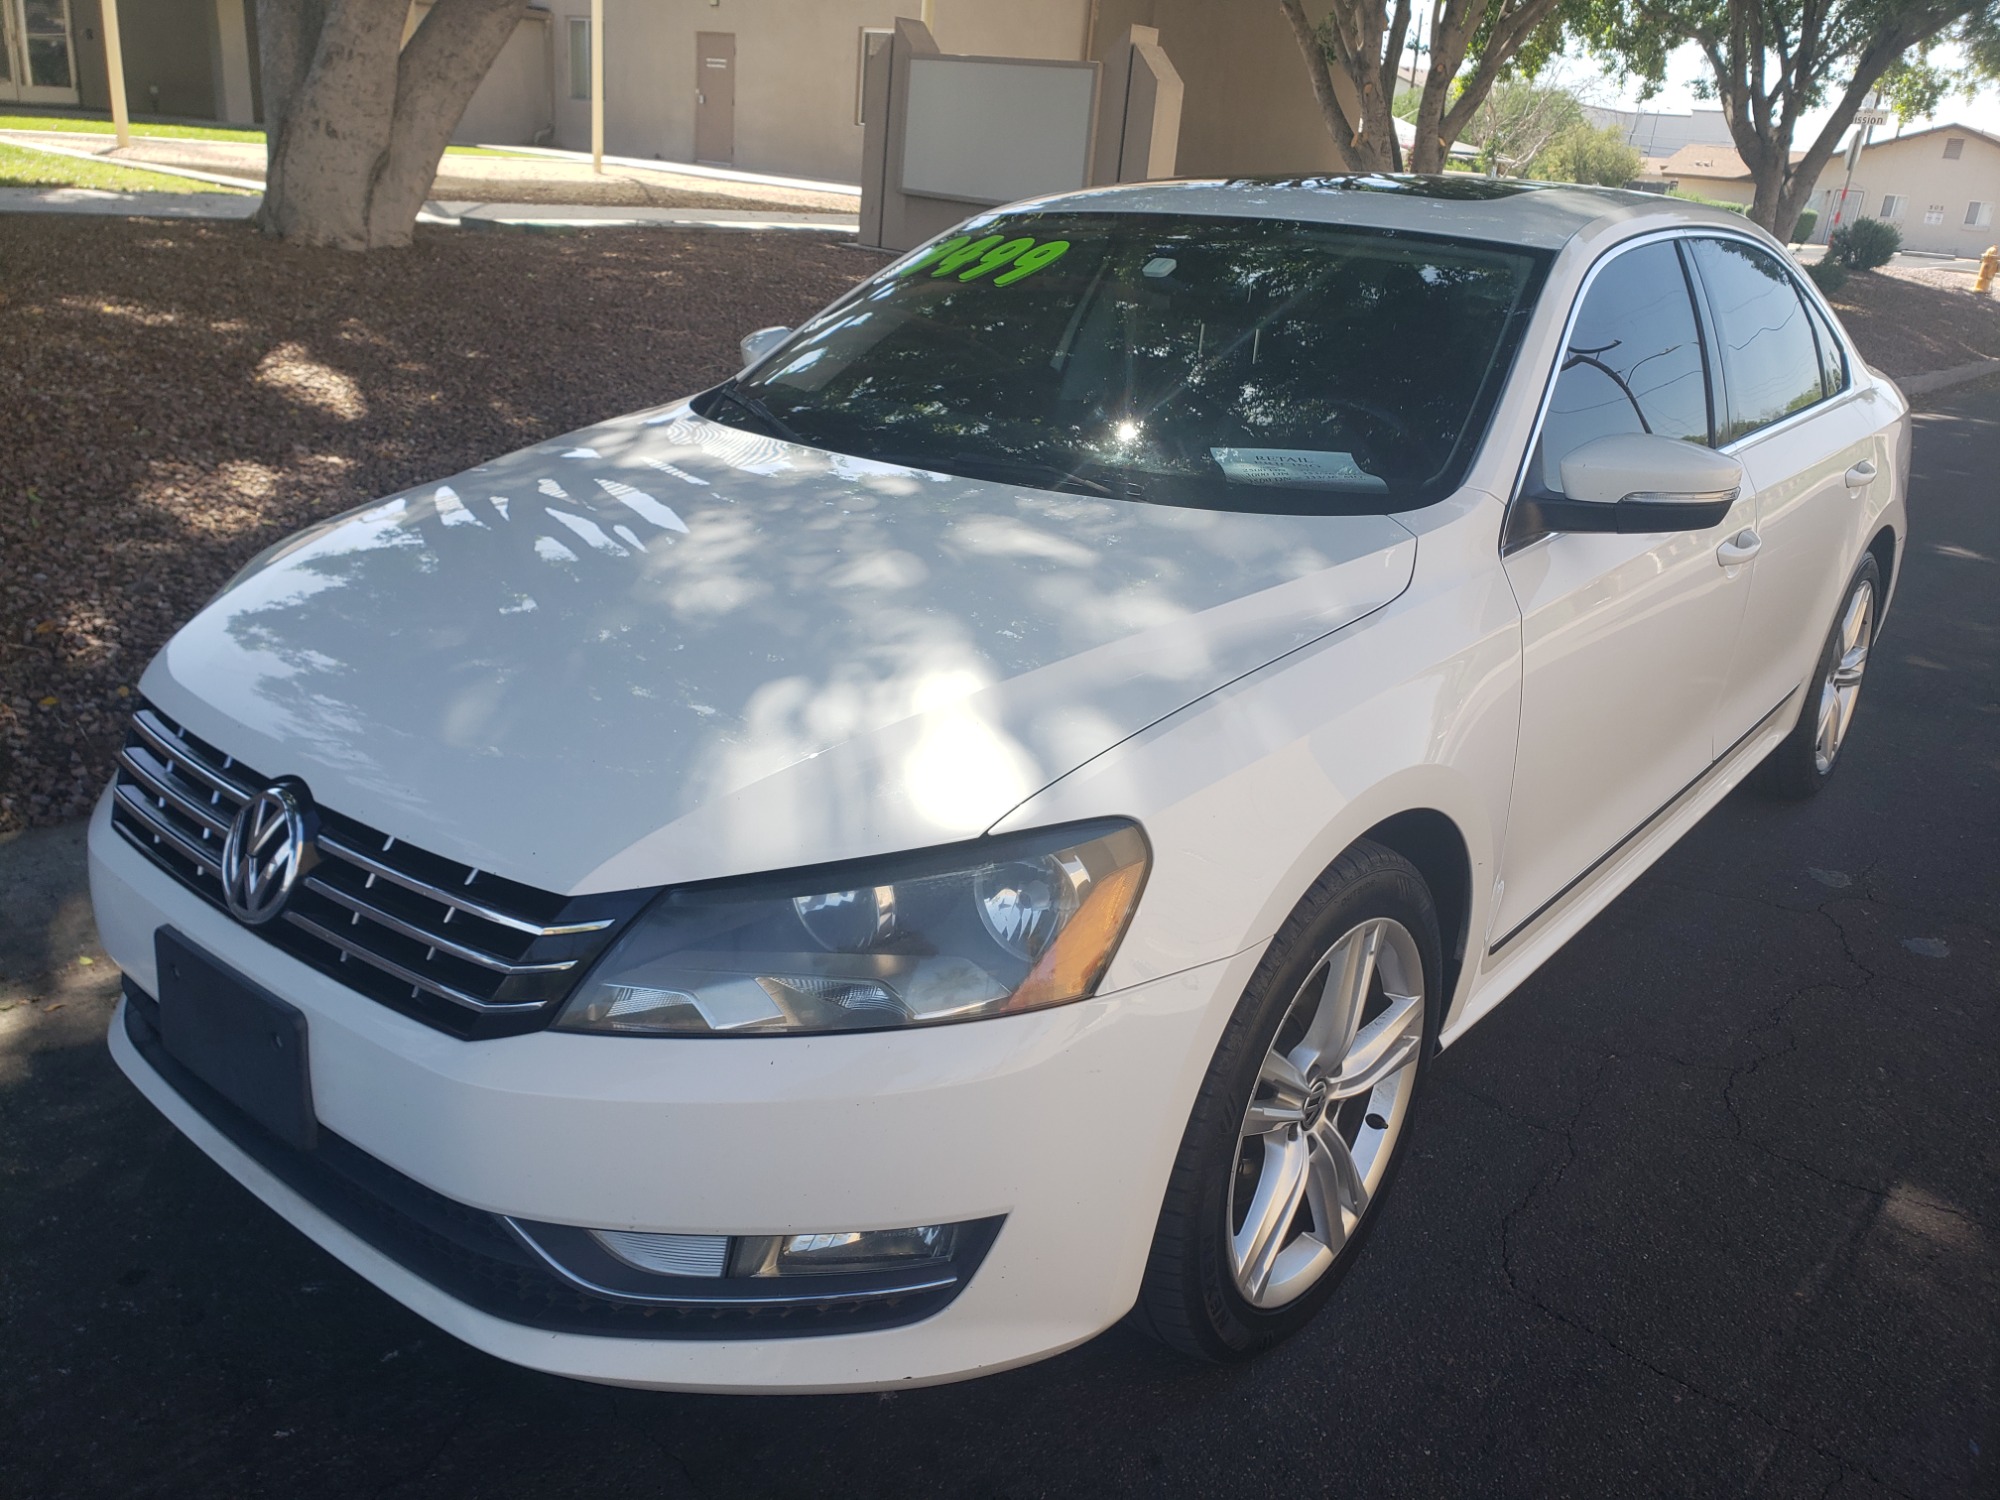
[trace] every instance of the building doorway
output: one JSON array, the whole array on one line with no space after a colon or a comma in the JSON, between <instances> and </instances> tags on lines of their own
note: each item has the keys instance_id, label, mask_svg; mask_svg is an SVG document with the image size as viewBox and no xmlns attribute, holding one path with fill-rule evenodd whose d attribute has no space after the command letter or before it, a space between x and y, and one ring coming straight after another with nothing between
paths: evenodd
<instances>
[{"instance_id":1,"label":"building doorway","mask_svg":"<svg viewBox=\"0 0 2000 1500\"><path fill-rule=\"evenodd\" d=\"M696 39L696 99L693 155L698 163L727 166L733 165L734 151L733 128L736 43L733 33L699 32Z\"/></svg>"},{"instance_id":2,"label":"building doorway","mask_svg":"<svg viewBox=\"0 0 2000 1500\"><path fill-rule=\"evenodd\" d=\"M69 0L0 0L0 101L76 106L79 100L71 34Z\"/></svg>"}]
</instances>

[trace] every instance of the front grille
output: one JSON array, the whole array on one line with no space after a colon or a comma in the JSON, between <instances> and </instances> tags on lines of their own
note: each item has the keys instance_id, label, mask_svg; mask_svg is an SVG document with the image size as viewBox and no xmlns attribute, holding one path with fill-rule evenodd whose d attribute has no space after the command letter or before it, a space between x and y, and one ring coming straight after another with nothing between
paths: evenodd
<instances>
[{"instance_id":1,"label":"front grille","mask_svg":"<svg viewBox=\"0 0 2000 1500\"><path fill-rule=\"evenodd\" d=\"M484 1037L514 1034L542 1027L621 926L653 893L634 891L565 898L429 853L326 808L317 808L312 854L280 917L252 930L280 948L375 1000L459 1036ZM149 704L135 712L114 783L113 824L128 841L210 903L226 911L220 876L223 845L238 809L271 781L194 736Z\"/></svg>"}]
</instances>

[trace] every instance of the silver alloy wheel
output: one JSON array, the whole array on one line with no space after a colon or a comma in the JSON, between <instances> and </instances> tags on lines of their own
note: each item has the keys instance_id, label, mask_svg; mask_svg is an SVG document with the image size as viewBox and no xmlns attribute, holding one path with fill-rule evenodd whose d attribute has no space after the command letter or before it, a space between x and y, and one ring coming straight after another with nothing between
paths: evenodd
<instances>
[{"instance_id":1,"label":"silver alloy wheel","mask_svg":"<svg viewBox=\"0 0 2000 1500\"><path fill-rule=\"evenodd\" d=\"M1846 604L1838 628L1838 656L1822 685L1814 747L1815 768L1822 777L1830 771L1851 723L1872 642L1875 592L1872 582L1861 579Z\"/></svg>"},{"instance_id":2,"label":"silver alloy wheel","mask_svg":"<svg viewBox=\"0 0 2000 1500\"><path fill-rule=\"evenodd\" d=\"M1299 1298L1326 1274L1358 1225L1387 1170L1407 1115L1424 1036L1425 998L1421 954L1413 935L1394 919L1374 918L1358 924L1331 946L1296 992L1260 1070L1240 1131L1229 1196L1228 1250L1238 1292L1255 1307L1276 1308Z\"/></svg>"}]
</instances>

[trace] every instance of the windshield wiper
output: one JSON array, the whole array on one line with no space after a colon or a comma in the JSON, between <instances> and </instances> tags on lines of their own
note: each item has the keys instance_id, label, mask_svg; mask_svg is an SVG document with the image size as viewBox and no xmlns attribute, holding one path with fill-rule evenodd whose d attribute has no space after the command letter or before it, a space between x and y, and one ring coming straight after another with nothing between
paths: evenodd
<instances>
[{"instance_id":1,"label":"windshield wiper","mask_svg":"<svg viewBox=\"0 0 2000 1500\"><path fill-rule=\"evenodd\" d=\"M865 455L874 461L942 472L963 472L966 476L1027 484L1033 487L1054 490L1073 489L1104 497L1112 497L1115 493L1109 486L1082 476L1060 465L1041 461L960 452L944 455L871 452Z\"/></svg>"},{"instance_id":2,"label":"windshield wiper","mask_svg":"<svg viewBox=\"0 0 2000 1500\"><path fill-rule=\"evenodd\" d=\"M763 425L773 435L802 446L808 446L795 430L758 398L744 394L731 382L715 388L713 395L717 400L726 400Z\"/></svg>"}]
</instances>

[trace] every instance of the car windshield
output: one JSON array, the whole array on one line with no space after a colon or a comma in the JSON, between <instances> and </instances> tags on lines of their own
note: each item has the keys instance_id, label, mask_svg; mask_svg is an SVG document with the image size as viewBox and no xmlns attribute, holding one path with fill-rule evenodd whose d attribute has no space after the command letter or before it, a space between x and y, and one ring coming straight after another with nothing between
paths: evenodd
<instances>
[{"instance_id":1,"label":"car windshield","mask_svg":"<svg viewBox=\"0 0 2000 1500\"><path fill-rule=\"evenodd\" d=\"M697 410L715 420L841 453L1042 488L1213 509L1302 513L1386 512L1436 500L1456 484L1480 438L1547 264L1535 251L1377 230L1280 220L1031 213L988 215L871 279L802 328L748 374L697 399Z\"/></svg>"}]
</instances>

